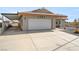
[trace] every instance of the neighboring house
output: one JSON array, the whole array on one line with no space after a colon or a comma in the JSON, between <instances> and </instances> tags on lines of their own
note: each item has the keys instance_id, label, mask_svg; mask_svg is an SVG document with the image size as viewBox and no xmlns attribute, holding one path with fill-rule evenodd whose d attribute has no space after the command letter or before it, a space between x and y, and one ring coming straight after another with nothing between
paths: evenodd
<instances>
[{"instance_id":1,"label":"neighboring house","mask_svg":"<svg viewBox=\"0 0 79 59\"><path fill-rule=\"evenodd\" d=\"M47 29L53 29L57 27L60 28L64 28L65 22L66 19L67 21L67 16L65 15L56 14L47 10L48 9L42 8L40 9L39 9L27 12L19 12L14 14L10 13L2 13L2 15L3 15L9 19L12 20L18 20L19 21L18 25L20 28L21 29L25 31L28 30L34 30Z\"/></svg>"},{"instance_id":2,"label":"neighboring house","mask_svg":"<svg viewBox=\"0 0 79 59\"><path fill-rule=\"evenodd\" d=\"M9 23L8 18L7 18L4 16L0 15L0 34L1 34L5 31L8 26ZM3 21L3 19L4 19L4 20Z\"/></svg>"}]
</instances>

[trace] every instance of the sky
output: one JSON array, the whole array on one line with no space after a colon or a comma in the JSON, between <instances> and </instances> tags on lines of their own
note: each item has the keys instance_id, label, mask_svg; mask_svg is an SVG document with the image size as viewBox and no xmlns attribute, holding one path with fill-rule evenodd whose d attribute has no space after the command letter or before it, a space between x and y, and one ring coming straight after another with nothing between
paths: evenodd
<instances>
[{"instance_id":1,"label":"sky","mask_svg":"<svg viewBox=\"0 0 79 59\"><path fill-rule=\"evenodd\" d=\"M68 16L68 20L65 21L71 22L75 19L78 19L79 17L79 7L45 7L45 8L54 13L66 15ZM42 7L0 7L0 13L13 13L25 11L30 11L41 8Z\"/></svg>"}]
</instances>

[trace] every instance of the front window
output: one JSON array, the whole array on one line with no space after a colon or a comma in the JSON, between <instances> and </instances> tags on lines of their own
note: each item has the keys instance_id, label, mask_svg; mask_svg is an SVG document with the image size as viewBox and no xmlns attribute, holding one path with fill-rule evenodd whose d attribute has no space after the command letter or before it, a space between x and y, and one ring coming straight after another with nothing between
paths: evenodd
<instances>
[{"instance_id":1,"label":"front window","mask_svg":"<svg viewBox=\"0 0 79 59\"><path fill-rule=\"evenodd\" d=\"M45 16L37 16L37 18L41 19L45 19Z\"/></svg>"}]
</instances>

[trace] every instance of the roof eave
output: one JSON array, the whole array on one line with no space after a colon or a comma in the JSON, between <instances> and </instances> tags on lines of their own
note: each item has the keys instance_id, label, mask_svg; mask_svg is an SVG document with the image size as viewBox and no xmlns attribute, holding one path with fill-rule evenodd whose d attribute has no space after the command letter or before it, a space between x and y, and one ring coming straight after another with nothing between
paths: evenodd
<instances>
[{"instance_id":1,"label":"roof eave","mask_svg":"<svg viewBox=\"0 0 79 59\"><path fill-rule=\"evenodd\" d=\"M18 14L22 14L23 15L24 14L29 15L27 14L32 15L43 15L54 16L66 17L69 17L65 15L59 15L51 14L39 13L22 13L24 12L20 13L22 12L18 13Z\"/></svg>"}]
</instances>

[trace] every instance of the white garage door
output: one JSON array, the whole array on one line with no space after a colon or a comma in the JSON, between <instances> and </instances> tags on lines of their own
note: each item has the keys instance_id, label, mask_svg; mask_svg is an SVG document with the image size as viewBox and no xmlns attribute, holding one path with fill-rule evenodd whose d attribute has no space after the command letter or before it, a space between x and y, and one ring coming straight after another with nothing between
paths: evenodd
<instances>
[{"instance_id":1,"label":"white garage door","mask_svg":"<svg viewBox=\"0 0 79 59\"><path fill-rule=\"evenodd\" d=\"M28 30L33 30L46 29L51 29L51 19L29 19L28 22Z\"/></svg>"}]
</instances>

